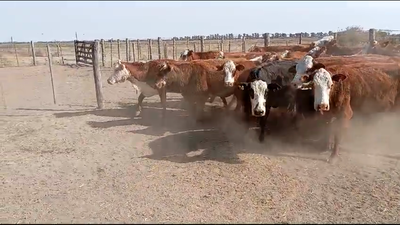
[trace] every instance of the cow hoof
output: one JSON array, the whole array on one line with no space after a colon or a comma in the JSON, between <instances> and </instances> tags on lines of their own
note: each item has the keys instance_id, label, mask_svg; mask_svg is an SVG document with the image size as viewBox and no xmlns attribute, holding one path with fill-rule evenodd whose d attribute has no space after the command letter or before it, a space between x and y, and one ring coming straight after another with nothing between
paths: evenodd
<instances>
[{"instance_id":1,"label":"cow hoof","mask_svg":"<svg viewBox=\"0 0 400 225\"><path fill-rule=\"evenodd\" d=\"M137 117L141 116L141 110L137 110L135 113L135 117Z\"/></svg>"},{"instance_id":2,"label":"cow hoof","mask_svg":"<svg viewBox=\"0 0 400 225\"><path fill-rule=\"evenodd\" d=\"M264 134L262 134L259 136L259 140L261 143L264 142L265 137Z\"/></svg>"},{"instance_id":3,"label":"cow hoof","mask_svg":"<svg viewBox=\"0 0 400 225\"><path fill-rule=\"evenodd\" d=\"M338 157L335 155L331 155L327 160L328 163L333 165L336 164L337 160L338 162Z\"/></svg>"}]
</instances>

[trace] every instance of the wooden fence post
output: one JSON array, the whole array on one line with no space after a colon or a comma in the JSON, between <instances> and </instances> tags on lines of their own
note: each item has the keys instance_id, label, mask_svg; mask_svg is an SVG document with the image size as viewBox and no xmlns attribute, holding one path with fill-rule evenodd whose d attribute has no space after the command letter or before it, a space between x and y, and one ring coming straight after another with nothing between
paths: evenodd
<instances>
[{"instance_id":1,"label":"wooden fence post","mask_svg":"<svg viewBox=\"0 0 400 225\"><path fill-rule=\"evenodd\" d=\"M98 106L98 109L103 109L104 107L104 100L102 90L101 76L99 60L100 56L99 51L99 41L95 41L93 45L92 53L92 57L94 77L96 93L96 97Z\"/></svg>"},{"instance_id":2,"label":"wooden fence post","mask_svg":"<svg viewBox=\"0 0 400 225\"><path fill-rule=\"evenodd\" d=\"M105 53L104 48L105 50L104 45L104 39L101 39L101 43L100 41L101 45L101 50L102 62L102 66L105 67Z\"/></svg>"},{"instance_id":3,"label":"wooden fence post","mask_svg":"<svg viewBox=\"0 0 400 225\"><path fill-rule=\"evenodd\" d=\"M220 51L224 51L224 37L221 38L220 47Z\"/></svg>"},{"instance_id":4,"label":"wooden fence post","mask_svg":"<svg viewBox=\"0 0 400 225\"><path fill-rule=\"evenodd\" d=\"M121 58L120 43L120 39L117 39L117 45L118 59L119 61Z\"/></svg>"},{"instance_id":5,"label":"wooden fence post","mask_svg":"<svg viewBox=\"0 0 400 225\"><path fill-rule=\"evenodd\" d=\"M264 35L264 47L268 47L270 44L270 38L269 33L264 33L263 37Z\"/></svg>"},{"instance_id":6,"label":"wooden fence post","mask_svg":"<svg viewBox=\"0 0 400 225\"><path fill-rule=\"evenodd\" d=\"M113 41L114 40L110 39L110 53L111 67L113 67Z\"/></svg>"},{"instance_id":7,"label":"wooden fence post","mask_svg":"<svg viewBox=\"0 0 400 225\"><path fill-rule=\"evenodd\" d=\"M19 60L16 47L15 42L14 44L13 39L11 36L11 42L13 46L14 50L17 63L18 68L20 66L19 61Z\"/></svg>"},{"instance_id":8,"label":"wooden fence post","mask_svg":"<svg viewBox=\"0 0 400 225\"><path fill-rule=\"evenodd\" d=\"M31 48L33 61L33 65L36 66L37 65L36 56L35 50L34 43L33 41L30 42Z\"/></svg>"},{"instance_id":9,"label":"wooden fence post","mask_svg":"<svg viewBox=\"0 0 400 225\"><path fill-rule=\"evenodd\" d=\"M48 61L50 73L51 81L53 96L53 100L54 104L57 104L55 91L54 82L53 74L52 61L52 57L49 44L47 44L47 47Z\"/></svg>"},{"instance_id":10,"label":"wooden fence post","mask_svg":"<svg viewBox=\"0 0 400 225\"><path fill-rule=\"evenodd\" d=\"M136 61L135 52L135 44L132 40L131 45L132 57L132 61L135 62Z\"/></svg>"},{"instance_id":11,"label":"wooden fence post","mask_svg":"<svg viewBox=\"0 0 400 225\"><path fill-rule=\"evenodd\" d=\"M244 52L245 54L246 50L246 38L247 37L243 36L242 41L242 52Z\"/></svg>"},{"instance_id":12,"label":"wooden fence post","mask_svg":"<svg viewBox=\"0 0 400 225\"><path fill-rule=\"evenodd\" d=\"M201 36L200 41L200 51L203 52L204 52L204 36Z\"/></svg>"},{"instance_id":13,"label":"wooden fence post","mask_svg":"<svg viewBox=\"0 0 400 225\"><path fill-rule=\"evenodd\" d=\"M176 60L176 47L175 38L173 38L172 41L172 49L173 47L172 52L173 56L173 60Z\"/></svg>"},{"instance_id":14,"label":"wooden fence post","mask_svg":"<svg viewBox=\"0 0 400 225\"><path fill-rule=\"evenodd\" d=\"M376 33L375 29L369 29L369 40L370 44L373 44L374 40L375 42L376 37Z\"/></svg>"},{"instance_id":15,"label":"wooden fence post","mask_svg":"<svg viewBox=\"0 0 400 225\"><path fill-rule=\"evenodd\" d=\"M186 49L189 49L189 36L186 40Z\"/></svg>"},{"instance_id":16,"label":"wooden fence post","mask_svg":"<svg viewBox=\"0 0 400 225\"><path fill-rule=\"evenodd\" d=\"M299 45L303 44L302 43L302 34L300 32L299 37Z\"/></svg>"},{"instance_id":17,"label":"wooden fence post","mask_svg":"<svg viewBox=\"0 0 400 225\"><path fill-rule=\"evenodd\" d=\"M57 53L57 57L60 57L60 47L59 43L55 43L56 45Z\"/></svg>"},{"instance_id":18,"label":"wooden fence post","mask_svg":"<svg viewBox=\"0 0 400 225\"><path fill-rule=\"evenodd\" d=\"M152 40L150 39L148 39L148 60L152 60Z\"/></svg>"},{"instance_id":19,"label":"wooden fence post","mask_svg":"<svg viewBox=\"0 0 400 225\"><path fill-rule=\"evenodd\" d=\"M161 37L158 37L157 41L158 43L158 47L157 45L158 49L158 58L161 59L162 58L161 49L161 45L162 45L161 41Z\"/></svg>"},{"instance_id":20,"label":"wooden fence post","mask_svg":"<svg viewBox=\"0 0 400 225\"><path fill-rule=\"evenodd\" d=\"M164 59L168 59L168 52L167 43L163 43L164 47ZM158 56L161 57L161 54Z\"/></svg>"},{"instance_id":21,"label":"wooden fence post","mask_svg":"<svg viewBox=\"0 0 400 225\"><path fill-rule=\"evenodd\" d=\"M194 41L193 46L193 51L196 52L196 43Z\"/></svg>"},{"instance_id":22,"label":"wooden fence post","mask_svg":"<svg viewBox=\"0 0 400 225\"><path fill-rule=\"evenodd\" d=\"M141 59L141 50L140 41L141 40L137 39L137 61L140 61Z\"/></svg>"},{"instance_id":23,"label":"wooden fence post","mask_svg":"<svg viewBox=\"0 0 400 225\"><path fill-rule=\"evenodd\" d=\"M64 65L65 63L63 55L62 46L61 48L61 43L59 42L58 44L60 52L61 60L61 64Z\"/></svg>"},{"instance_id":24,"label":"wooden fence post","mask_svg":"<svg viewBox=\"0 0 400 225\"><path fill-rule=\"evenodd\" d=\"M231 40L228 40L228 52L231 52Z\"/></svg>"},{"instance_id":25,"label":"wooden fence post","mask_svg":"<svg viewBox=\"0 0 400 225\"><path fill-rule=\"evenodd\" d=\"M129 45L129 40L127 37L125 43L126 41L125 45L126 44L125 48L126 46L125 50L126 54L126 61L130 61L129 53L130 43Z\"/></svg>"}]
</instances>

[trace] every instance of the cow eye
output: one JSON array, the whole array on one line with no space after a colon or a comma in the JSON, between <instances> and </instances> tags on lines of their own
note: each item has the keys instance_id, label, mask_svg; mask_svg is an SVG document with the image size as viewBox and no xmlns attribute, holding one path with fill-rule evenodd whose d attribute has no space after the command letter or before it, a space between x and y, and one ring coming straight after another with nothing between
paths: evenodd
<instances>
[{"instance_id":1,"label":"cow eye","mask_svg":"<svg viewBox=\"0 0 400 225\"><path fill-rule=\"evenodd\" d=\"M254 90L252 89L250 89L249 92L251 98L253 99L254 97Z\"/></svg>"}]
</instances>

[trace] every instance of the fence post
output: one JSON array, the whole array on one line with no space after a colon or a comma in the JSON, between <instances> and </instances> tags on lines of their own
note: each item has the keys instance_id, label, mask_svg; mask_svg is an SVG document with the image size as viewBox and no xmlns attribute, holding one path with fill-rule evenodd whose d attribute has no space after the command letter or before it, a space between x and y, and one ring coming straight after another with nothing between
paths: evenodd
<instances>
[{"instance_id":1,"label":"fence post","mask_svg":"<svg viewBox=\"0 0 400 225\"><path fill-rule=\"evenodd\" d=\"M164 47L164 59L168 59L168 52L167 43L163 43ZM158 56L161 57L161 54Z\"/></svg>"},{"instance_id":2,"label":"fence post","mask_svg":"<svg viewBox=\"0 0 400 225\"><path fill-rule=\"evenodd\" d=\"M161 41L161 37L158 37L157 41L158 43L158 47L157 45L158 49L158 58L161 59L162 58L161 49L161 45L162 45Z\"/></svg>"},{"instance_id":3,"label":"fence post","mask_svg":"<svg viewBox=\"0 0 400 225\"><path fill-rule=\"evenodd\" d=\"M176 47L175 38L173 38L172 40L172 44L173 50L172 48L173 60L177 59L176 58Z\"/></svg>"},{"instance_id":4,"label":"fence post","mask_svg":"<svg viewBox=\"0 0 400 225\"><path fill-rule=\"evenodd\" d=\"M228 40L228 52L231 52L231 40Z\"/></svg>"},{"instance_id":5,"label":"fence post","mask_svg":"<svg viewBox=\"0 0 400 225\"><path fill-rule=\"evenodd\" d=\"M113 67L113 41L114 40L110 39L110 53L111 67Z\"/></svg>"},{"instance_id":6,"label":"fence post","mask_svg":"<svg viewBox=\"0 0 400 225\"><path fill-rule=\"evenodd\" d=\"M50 73L51 81L53 96L53 100L54 104L57 104L55 91L54 82L53 74L52 61L52 57L49 44L47 44L48 61Z\"/></svg>"},{"instance_id":7,"label":"fence post","mask_svg":"<svg viewBox=\"0 0 400 225\"><path fill-rule=\"evenodd\" d=\"M246 50L246 38L247 37L243 36L242 41L242 52L244 52L245 54Z\"/></svg>"},{"instance_id":8,"label":"fence post","mask_svg":"<svg viewBox=\"0 0 400 225\"><path fill-rule=\"evenodd\" d=\"M186 40L186 49L189 49L189 37L187 37Z\"/></svg>"},{"instance_id":9,"label":"fence post","mask_svg":"<svg viewBox=\"0 0 400 225\"><path fill-rule=\"evenodd\" d=\"M135 52L135 44L132 40L131 45L132 57L132 61L135 62L136 61Z\"/></svg>"},{"instance_id":10,"label":"fence post","mask_svg":"<svg viewBox=\"0 0 400 225\"><path fill-rule=\"evenodd\" d=\"M150 39L148 39L148 60L152 60L152 40Z\"/></svg>"},{"instance_id":11,"label":"fence post","mask_svg":"<svg viewBox=\"0 0 400 225\"><path fill-rule=\"evenodd\" d=\"M299 37L299 45L303 44L302 43L302 34L300 32Z\"/></svg>"},{"instance_id":12,"label":"fence post","mask_svg":"<svg viewBox=\"0 0 400 225\"><path fill-rule=\"evenodd\" d=\"M102 66L105 67L105 58L104 43L104 39L101 39L101 43L100 41L101 45L101 49L102 61Z\"/></svg>"},{"instance_id":13,"label":"fence post","mask_svg":"<svg viewBox=\"0 0 400 225\"><path fill-rule=\"evenodd\" d=\"M203 52L204 52L204 36L201 36L200 41L200 51Z\"/></svg>"},{"instance_id":14,"label":"fence post","mask_svg":"<svg viewBox=\"0 0 400 225\"><path fill-rule=\"evenodd\" d=\"M196 52L196 43L194 41L193 46L193 51Z\"/></svg>"},{"instance_id":15,"label":"fence post","mask_svg":"<svg viewBox=\"0 0 400 225\"><path fill-rule=\"evenodd\" d=\"M270 44L270 38L269 33L264 33L263 37L264 35L264 47L268 47Z\"/></svg>"},{"instance_id":16,"label":"fence post","mask_svg":"<svg viewBox=\"0 0 400 225\"><path fill-rule=\"evenodd\" d=\"M30 42L31 48L33 61L33 65L36 66L37 64L36 59L36 55L35 51L34 42L32 41Z\"/></svg>"},{"instance_id":17,"label":"fence post","mask_svg":"<svg viewBox=\"0 0 400 225\"><path fill-rule=\"evenodd\" d=\"M224 51L224 37L221 37L220 47L220 51Z\"/></svg>"},{"instance_id":18,"label":"fence post","mask_svg":"<svg viewBox=\"0 0 400 225\"><path fill-rule=\"evenodd\" d=\"M129 39L127 37L125 41L126 43L124 44L126 44L125 48L126 56L126 61L130 61L129 56L129 47L130 47L129 43Z\"/></svg>"},{"instance_id":19,"label":"fence post","mask_svg":"<svg viewBox=\"0 0 400 225\"><path fill-rule=\"evenodd\" d=\"M60 48L59 43L56 43L57 55L57 57L60 57Z\"/></svg>"},{"instance_id":20,"label":"fence post","mask_svg":"<svg viewBox=\"0 0 400 225\"><path fill-rule=\"evenodd\" d=\"M64 60L63 53L60 41L58 44L60 52L61 60L61 64L64 65L65 64Z\"/></svg>"},{"instance_id":21,"label":"fence post","mask_svg":"<svg viewBox=\"0 0 400 225\"><path fill-rule=\"evenodd\" d=\"M100 56L99 51L99 41L95 41L92 48L92 57L94 77L96 93L97 105L98 103L98 109L103 109L104 107L104 102L102 90L101 76L99 60Z\"/></svg>"},{"instance_id":22,"label":"fence post","mask_svg":"<svg viewBox=\"0 0 400 225\"><path fill-rule=\"evenodd\" d=\"M137 60L140 61L142 55L141 52L142 54L142 49L140 45L140 41L138 38L136 41L137 55Z\"/></svg>"},{"instance_id":23,"label":"fence post","mask_svg":"<svg viewBox=\"0 0 400 225\"><path fill-rule=\"evenodd\" d=\"M17 63L18 68L20 66L19 61L19 60L16 47L15 42L14 44L13 39L11 36L11 42L14 48L15 55Z\"/></svg>"},{"instance_id":24,"label":"fence post","mask_svg":"<svg viewBox=\"0 0 400 225\"><path fill-rule=\"evenodd\" d=\"M376 34L375 33L375 29L371 28L373 29L369 29L369 40L371 46L375 40Z\"/></svg>"},{"instance_id":25,"label":"fence post","mask_svg":"<svg viewBox=\"0 0 400 225\"><path fill-rule=\"evenodd\" d=\"M120 61L121 57L120 44L120 39L117 39L117 46L118 58Z\"/></svg>"}]
</instances>

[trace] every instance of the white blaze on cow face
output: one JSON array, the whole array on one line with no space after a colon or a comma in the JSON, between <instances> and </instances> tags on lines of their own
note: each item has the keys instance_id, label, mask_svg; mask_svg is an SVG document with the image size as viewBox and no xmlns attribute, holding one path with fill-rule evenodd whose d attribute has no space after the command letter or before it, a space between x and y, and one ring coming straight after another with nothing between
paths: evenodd
<instances>
[{"instance_id":1,"label":"white blaze on cow face","mask_svg":"<svg viewBox=\"0 0 400 225\"><path fill-rule=\"evenodd\" d=\"M329 103L330 99L330 97L329 99L330 93L333 83L331 76L331 74L327 71L325 69L321 68L316 71L313 78L314 94L314 109L317 111L321 110L322 111L329 111L330 107Z\"/></svg>"},{"instance_id":2,"label":"white blaze on cow face","mask_svg":"<svg viewBox=\"0 0 400 225\"><path fill-rule=\"evenodd\" d=\"M265 115L266 111L266 100L268 89L268 84L264 81L261 80L257 80L252 82L249 84L250 91L250 95L251 107L252 115L256 117L261 117Z\"/></svg>"},{"instance_id":3,"label":"white blaze on cow face","mask_svg":"<svg viewBox=\"0 0 400 225\"><path fill-rule=\"evenodd\" d=\"M181 54L180 59L184 61L187 61L187 58L189 53L189 49L184 50Z\"/></svg>"},{"instance_id":4,"label":"white blaze on cow face","mask_svg":"<svg viewBox=\"0 0 400 225\"><path fill-rule=\"evenodd\" d=\"M223 51L220 51L218 57L218 58L222 59L225 58L224 53Z\"/></svg>"},{"instance_id":5,"label":"white blaze on cow face","mask_svg":"<svg viewBox=\"0 0 400 225\"><path fill-rule=\"evenodd\" d=\"M295 87L299 89L302 88L302 84L301 77L305 75L307 75L306 72L307 70L312 68L313 66L313 57L309 55L305 55L302 59L300 59L296 66L296 74L291 82Z\"/></svg>"},{"instance_id":6,"label":"white blaze on cow face","mask_svg":"<svg viewBox=\"0 0 400 225\"><path fill-rule=\"evenodd\" d=\"M225 74L224 81L226 86L233 86L234 82L234 78L233 74L234 74L236 70L236 66L234 62L232 60L228 60L223 66L223 70Z\"/></svg>"},{"instance_id":7,"label":"white blaze on cow face","mask_svg":"<svg viewBox=\"0 0 400 225\"><path fill-rule=\"evenodd\" d=\"M122 64L120 60L115 64L113 73L107 80L107 82L111 85L116 84L114 83L119 83L123 82L131 76L130 72L126 68L124 64Z\"/></svg>"}]
</instances>

